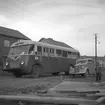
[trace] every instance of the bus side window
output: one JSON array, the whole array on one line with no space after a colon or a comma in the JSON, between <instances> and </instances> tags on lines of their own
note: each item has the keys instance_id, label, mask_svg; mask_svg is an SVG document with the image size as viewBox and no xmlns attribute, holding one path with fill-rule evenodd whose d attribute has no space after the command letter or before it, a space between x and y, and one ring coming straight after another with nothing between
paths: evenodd
<instances>
[{"instance_id":1,"label":"bus side window","mask_svg":"<svg viewBox=\"0 0 105 105\"><path fill-rule=\"evenodd\" d=\"M34 45L30 45L29 52L29 54L33 52L34 48Z\"/></svg>"},{"instance_id":2,"label":"bus side window","mask_svg":"<svg viewBox=\"0 0 105 105\"><path fill-rule=\"evenodd\" d=\"M48 56L49 52L49 48L44 47L43 50L43 54L44 56Z\"/></svg>"},{"instance_id":3,"label":"bus side window","mask_svg":"<svg viewBox=\"0 0 105 105\"><path fill-rule=\"evenodd\" d=\"M77 58L76 53L77 52L72 52L71 55L72 58Z\"/></svg>"},{"instance_id":4,"label":"bus side window","mask_svg":"<svg viewBox=\"0 0 105 105\"><path fill-rule=\"evenodd\" d=\"M67 57L67 51L63 51L63 55L61 56L66 57Z\"/></svg>"},{"instance_id":5,"label":"bus side window","mask_svg":"<svg viewBox=\"0 0 105 105\"><path fill-rule=\"evenodd\" d=\"M37 51L38 55L41 55L42 53L42 47L41 46L37 46Z\"/></svg>"},{"instance_id":6,"label":"bus side window","mask_svg":"<svg viewBox=\"0 0 105 105\"><path fill-rule=\"evenodd\" d=\"M62 56L62 51L57 49L56 48L56 52L57 56Z\"/></svg>"},{"instance_id":7,"label":"bus side window","mask_svg":"<svg viewBox=\"0 0 105 105\"><path fill-rule=\"evenodd\" d=\"M71 52L68 52L68 53L67 57L70 58L71 56Z\"/></svg>"},{"instance_id":8,"label":"bus side window","mask_svg":"<svg viewBox=\"0 0 105 105\"><path fill-rule=\"evenodd\" d=\"M54 56L54 49L51 48L50 51L50 56Z\"/></svg>"}]
</instances>

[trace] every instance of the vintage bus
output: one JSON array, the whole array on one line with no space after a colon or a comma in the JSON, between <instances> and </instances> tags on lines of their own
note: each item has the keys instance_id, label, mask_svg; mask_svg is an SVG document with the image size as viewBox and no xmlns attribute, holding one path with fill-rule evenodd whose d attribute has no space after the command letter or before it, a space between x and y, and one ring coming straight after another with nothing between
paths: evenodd
<instances>
[{"instance_id":1,"label":"vintage bus","mask_svg":"<svg viewBox=\"0 0 105 105\"><path fill-rule=\"evenodd\" d=\"M72 65L72 68L75 64L77 59L79 58L80 54L78 50L71 48L64 47L48 44L40 42L33 41L27 40L21 40L16 42L11 45L9 53L3 66L3 70L6 71L11 72L17 77L19 77L26 74L32 74L33 77L38 77L44 74L45 73L51 73L56 75L61 72L66 72L64 73L69 74L69 69Z\"/></svg>"},{"instance_id":2,"label":"vintage bus","mask_svg":"<svg viewBox=\"0 0 105 105\"><path fill-rule=\"evenodd\" d=\"M70 74L73 76L78 75L85 76L85 77L89 75L95 75L95 63L93 59L89 58L85 58L83 59L78 59L76 62L75 68L70 70Z\"/></svg>"}]
</instances>

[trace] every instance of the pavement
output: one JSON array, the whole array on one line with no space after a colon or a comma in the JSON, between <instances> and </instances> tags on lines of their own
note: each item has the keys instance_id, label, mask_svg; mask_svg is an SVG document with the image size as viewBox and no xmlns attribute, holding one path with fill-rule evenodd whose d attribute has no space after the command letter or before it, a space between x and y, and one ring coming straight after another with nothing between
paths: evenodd
<instances>
[{"instance_id":1,"label":"pavement","mask_svg":"<svg viewBox=\"0 0 105 105\"><path fill-rule=\"evenodd\" d=\"M104 93L105 89L105 82L100 83L94 82L77 82L65 81L57 85L52 88L49 89L49 91L51 91L55 92L53 91L58 92L69 92L73 91L80 92L85 92L89 91L87 92L92 91L103 91Z\"/></svg>"}]
</instances>

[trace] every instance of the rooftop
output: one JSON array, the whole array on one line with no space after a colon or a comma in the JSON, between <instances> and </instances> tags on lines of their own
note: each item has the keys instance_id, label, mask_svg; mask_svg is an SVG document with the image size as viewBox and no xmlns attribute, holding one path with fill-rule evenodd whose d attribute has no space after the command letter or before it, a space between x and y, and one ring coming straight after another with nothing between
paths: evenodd
<instances>
[{"instance_id":1,"label":"rooftop","mask_svg":"<svg viewBox=\"0 0 105 105\"><path fill-rule=\"evenodd\" d=\"M0 35L4 35L14 37L23 39L28 40L30 40L30 38L29 38L17 30L11 29L4 27L0 26Z\"/></svg>"},{"instance_id":2,"label":"rooftop","mask_svg":"<svg viewBox=\"0 0 105 105\"><path fill-rule=\"evenodd\" d=\"M72 48L72 47L62 42L53 40L52 38L42 38L38 41L40 42L47 43L54 45L62 46L63 47Z\"/></svg>"}]
</instances>

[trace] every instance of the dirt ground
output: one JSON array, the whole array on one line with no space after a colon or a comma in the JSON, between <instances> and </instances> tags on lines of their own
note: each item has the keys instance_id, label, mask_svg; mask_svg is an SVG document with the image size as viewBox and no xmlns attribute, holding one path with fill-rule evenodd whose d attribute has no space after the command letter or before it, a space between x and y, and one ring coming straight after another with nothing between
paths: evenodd
<instances>
[{"instance_id":1,"label":"dirt ground","mask_svg":"<svg viewBox=\"0 0 105 105\"><path fill-rule=\"evenodd\" d=\"M56 76L51 76L51 75L49 76L37 78L17 78L11 75L7 76L0 76L0 94L36 94L36 92L40 92L38 91L44 92L50 88L53 87L58 84L62 82L63 81L72 81L87 82L95 82L95 77L89 76L90 77L85 77L77 76L73 78L74 77L68 76L63 76L65 75L61 76L62 75ZM102 82L105 82L105 77L103 74L102 78Z\"/></svg>"},{"instance_id":2,"label":"dirt ground","mask_svg":"<svg viewBox=\"0 0 105 105\"><path fill-rule=\"evenodd\" d=\"M82 82L95 82L95 77L91 76L87 77L76 76L76 77L67 76L63 75L62 77L62 75L56 76L51 76L51 75L38 78L17 78L12 75L3 75L5 76L0 76L0 95L15 95L19 94L24 95L41 95L41 96L45 94L46 94L48 89L53 87L58 84L59 84L64 81L68 81L73 82L71 81ZM0 101L1 104L0 105L17 105L17 102ZM103 75L102 78L102 82L105 82L105 75ZM31 105L35 105L33 104L28 104Z\"/></svg>"}]
</instances>

